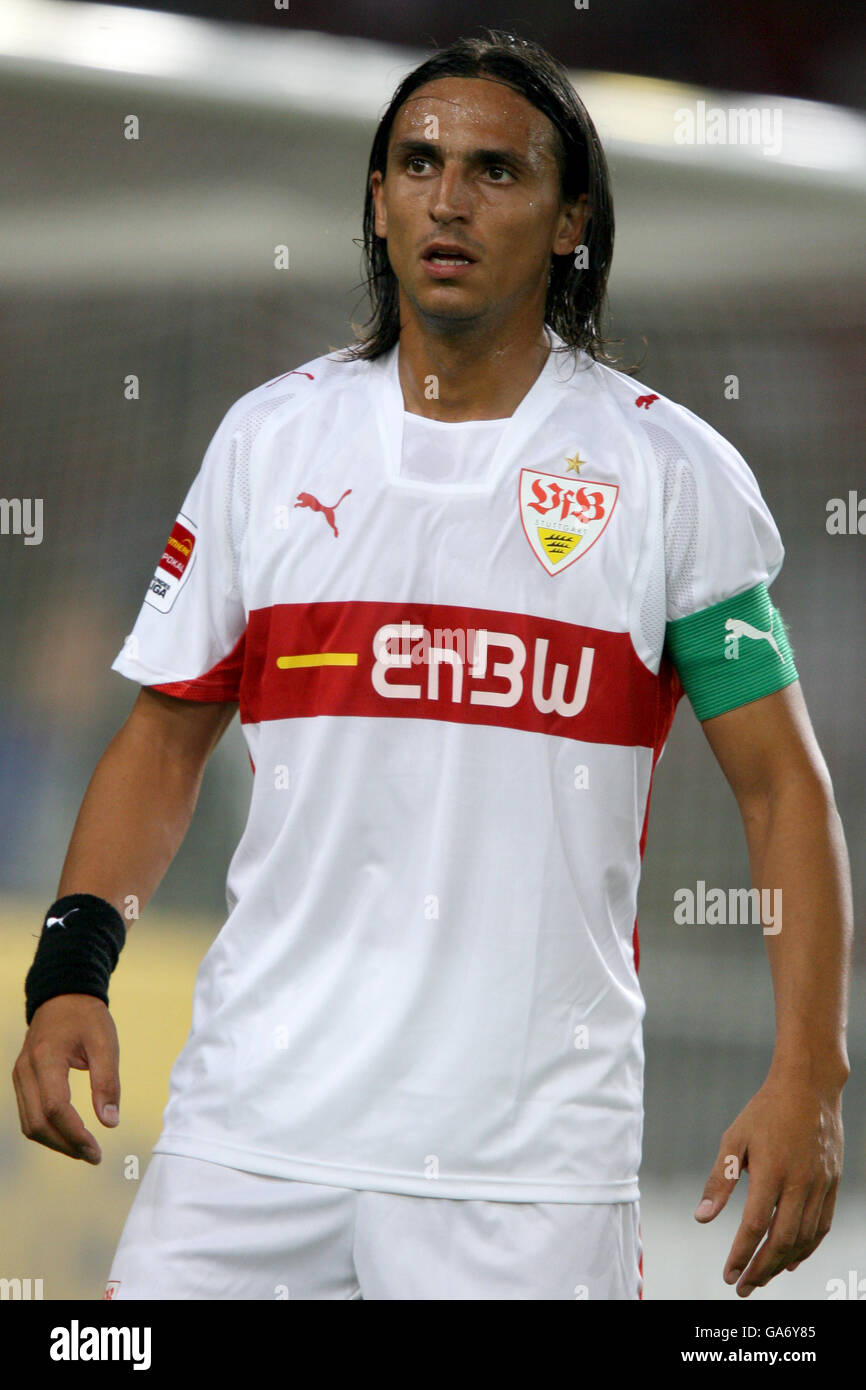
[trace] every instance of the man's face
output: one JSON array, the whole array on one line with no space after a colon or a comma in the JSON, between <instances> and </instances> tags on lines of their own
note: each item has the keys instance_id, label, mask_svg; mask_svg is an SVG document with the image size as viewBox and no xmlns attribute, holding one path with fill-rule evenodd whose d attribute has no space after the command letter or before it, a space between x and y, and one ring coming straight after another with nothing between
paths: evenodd
<instances>
[{"instance_id":1,"label":"man's face","mask_svg":"<svg viewBox=\"0 0 866 1390\"><path fill-rule=\"evenodd\" d=\"M445 76L418 89L398 110L391 133L386 171L372 174L376 234L387 238L388 257L401 289L401 311L405 311L404 295L422 319L458 322L534 309L542 321L551 255L570 253L581 240L586 199L571 207L561 207L560 177L554 151L554 129L550 121L518 92L494 80ZM468 260L454 262L462 252Z\"/></svg>"}]
</instances>

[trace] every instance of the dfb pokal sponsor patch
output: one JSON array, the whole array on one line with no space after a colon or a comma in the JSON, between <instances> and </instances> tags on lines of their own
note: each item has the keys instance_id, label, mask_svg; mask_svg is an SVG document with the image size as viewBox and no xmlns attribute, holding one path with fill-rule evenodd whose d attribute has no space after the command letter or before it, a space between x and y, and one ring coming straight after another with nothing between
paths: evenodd
<instances>
[{"instance_id":1,"label":"dfb pokal sponsor patch","mask_svg":"<svg viewBox=\"0 0 866 1390\"><path fill-rule=\"evenodd\" d=\"M175 522L146 594L145 601L162 612L169 612L181 589L188 579L193 566L196 537L195 523L181 513Z\"/></svg>"}]
</instances>

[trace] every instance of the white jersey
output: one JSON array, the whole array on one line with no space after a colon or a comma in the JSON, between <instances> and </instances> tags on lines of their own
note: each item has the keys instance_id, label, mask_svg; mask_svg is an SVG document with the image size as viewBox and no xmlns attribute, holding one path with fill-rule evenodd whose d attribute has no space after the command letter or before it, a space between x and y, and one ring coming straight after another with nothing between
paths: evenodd
<instances>
[{"instance_id":1,"label":"white jersey","mask_svg":"<svg viewBox=\"0 0 866 1390\"><path fill-rule=\"evenodd\" d=\"M449 425L406 417L394 349L372 363L322 356L242 397L224 416L183 505L135 625L112 668L138 682L193 700L237 700L254 776L249 819L227 875L228 917L198 971L190 1036L175 1066L157 1150L303 1181L416 1195L528 1202L625 1202L637 1199L642 1130L643 999L637 976L636 898L652 774L683 688L664 650L666 625L775 578L784 550L752 474L735 449L696 416L586 356L553 353L510 419Z\"/></svg>"}]
</instances>

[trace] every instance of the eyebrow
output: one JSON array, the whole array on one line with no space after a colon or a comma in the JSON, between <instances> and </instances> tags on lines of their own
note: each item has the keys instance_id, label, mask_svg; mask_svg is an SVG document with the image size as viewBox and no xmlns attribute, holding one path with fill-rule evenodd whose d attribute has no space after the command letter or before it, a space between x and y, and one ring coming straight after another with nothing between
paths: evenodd
<instances>
[{"instance_id":1,"label":"eyebrow","mask_svg":"<svg viewBox=\"0 0 866 1390\"><path fill-rule=\"evenodd\" d=\"M515 150L511 149L478 148L467 153L464 157L464 163L489 166L494 165L511 166L522 172L528 173L533 171L529 162ZM429 157L441 155L442 146L438 143L419 139L406 138L392 144L391 154L394 158L413 156Z\"/></svg>"}]
</instances>

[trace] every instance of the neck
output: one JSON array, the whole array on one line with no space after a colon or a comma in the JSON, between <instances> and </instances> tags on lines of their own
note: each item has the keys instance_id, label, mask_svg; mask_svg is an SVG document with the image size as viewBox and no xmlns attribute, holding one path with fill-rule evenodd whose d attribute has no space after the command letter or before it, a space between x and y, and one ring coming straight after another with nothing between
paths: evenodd
<instances>
[{"instance_id":1,"label":"neck","mask_svg":"<svg viewBox=\"0 0 866 1390\"><path fill-rule=\"evenodd\" d=\"M534 324L527 330L516 327L498 334L492 342L489 327L481 335L471 329L446 336L423 331L417 320L411 315L401 330L398 351L399 377L406 411L432 419L451 422L504 418L512 415L539 375L549 354L550 344L545 329Z\"/></svg>"}]
</instances>

